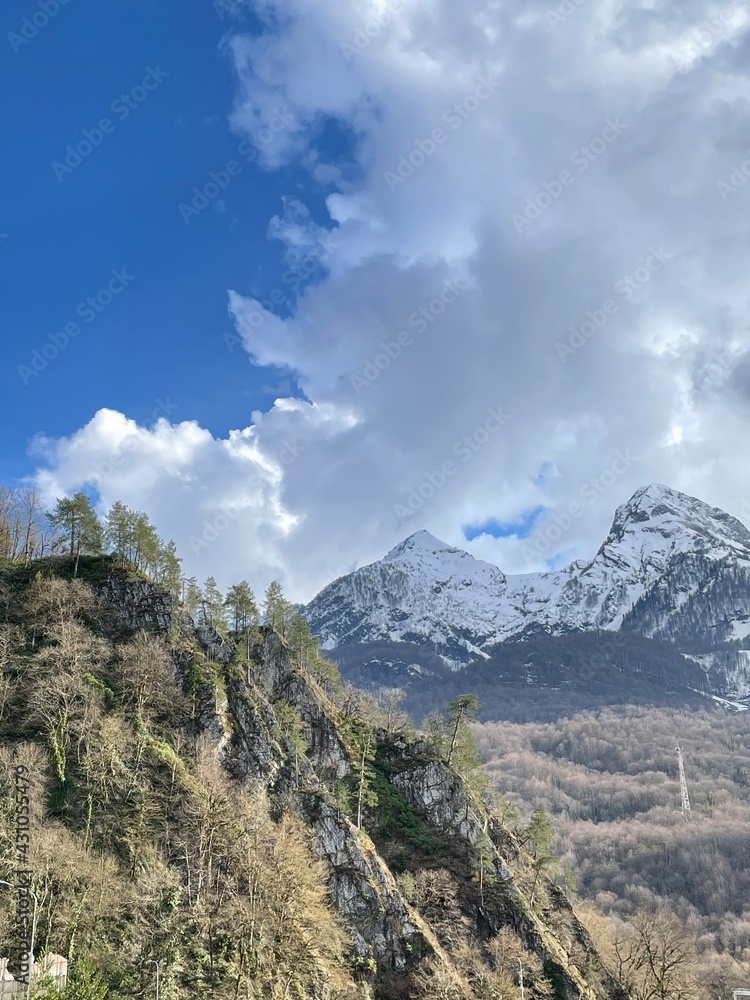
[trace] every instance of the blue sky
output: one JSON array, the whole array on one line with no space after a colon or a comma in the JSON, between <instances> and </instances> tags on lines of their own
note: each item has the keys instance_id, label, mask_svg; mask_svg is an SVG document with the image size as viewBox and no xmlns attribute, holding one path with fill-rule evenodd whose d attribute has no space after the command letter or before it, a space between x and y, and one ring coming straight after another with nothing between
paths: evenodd
<instances>
[{"instance_id":1,"label":"blue sky","mask_svg":"<svg viewBox=\"0 0 750 1000\"><path fill-rule=\"evenodd\" d=\"M1 10L0 87L5 96L0 113L4 154L0 160L1 211L0 280L2 287L0 358L0 419L8 431L0 461L0 480L7 481L32 472L26 444L38 431L55 436L71 434L104 406L115 408L144 424L152 421L154 411L168 409L172 421L195 419L217 436L248 424L252 408L267 408L273 397L263 389L279 383L273 371L254 369L243 350L229 350L223 336L234 330L227 314L227 288L260 297L277 286L284 246L265 237L270 217L282 209L282 196L296 193L314 210L321 193L306 173L289 169L267 172L236 154L243 137L232 134L227 122L235 91L234 70L221 39L234 20L221 19L208 1L187 8L176 0L119 4L69 0L26 45L7 39L41 8L28 0L11 0ZM75 320L77 305L107 286L113 268L134 276L132 281L91 323L79 323L82 333L38 375L22 378L17 370L56 333ZM219 198L186 225L177 207L234 157L243 167ZM56 176L52 165L108 115L113 128L75 170ZM139 103L111 105L141 83L149 68L168 75ZM239 26L252 31L250 16Z\"/></svg>"},{"instance_id":2,"label":"blue sky","mask_svg":"<svg viewBox=\"0 0 750 1000\"><path fill-rule=\"evenodd\" d=\"M483 535L488 535L495 538L512 538L525 539L531 536L540 517L547 510L542 505L529 510L524 510L518 518L512 521L502 521L493 518L483 523L465 526L464 533L467 540L471 541Z\"/></svg>"},{"instance_id":3,"label":"blue sky","mask_svg":"<svg viewBox=\"0 0 750 1000\"><path fill-rule=\"evenodd\" d=\"M3 154L0 160L0 417L5 431L0 483L32 476L49 500L82 488L148 512L161 534L176 539L189 573L226 582L280 578L297 601L422 528L514 574L591 557L607 534L616 508L648 482L665 483L747 519L750 471L743 463L750 412L746 87L750 18L739 11L713 33L711 4L552 5L570 12L550 22L548 0L390 0L226 0L244 13L221 20L212 3L67 1L43 24L60 0L7 0L0 15L0 75ZM293 259L333 236L335 242L298 300L262 307ZM65 349L26 384L17 371L67 327L76 334ZM180 208L234 159L239 167L188 225ZM238 151L270 129L281 109L293 122L251 163ZM97 145L69 170L55 165L93 129ZM40 25L28 44L10 44L26 18ZM26 452L35 434L45 441L31 458Z\"/></svg>"}]
</instances>

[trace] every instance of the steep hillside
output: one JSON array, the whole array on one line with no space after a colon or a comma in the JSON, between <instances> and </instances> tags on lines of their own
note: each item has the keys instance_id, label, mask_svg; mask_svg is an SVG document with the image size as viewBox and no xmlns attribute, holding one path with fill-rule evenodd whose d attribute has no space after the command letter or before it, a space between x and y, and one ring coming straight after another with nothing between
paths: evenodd
<instances>
[{"instance_id":1,"label":"steep hillside","mask_svg":"<svg viewBox=\"0 0 750 1000\"><path fill-rule=\"evenodd\" d=\"M19 876L12 789L18 773L25 775L30 805L29 847L23 860L40 903L36 953L54 951L69 957L74 975L69 997L130 997L150 994L157 961L163 997L385 997L461 998L501 996L524 970L526 996L626 1000L626 993L611 979L563 893L547 879L530 840L526 846L486 809L478 766L463 717L434 722L428 736L415 734L398 712L378 713L365 695L338 696L331 669L311 651L295 658L284 638L268 627L223 637L206 625L198 629L170 595L110 560L82 559L79 572L89 581L59 579L66 561L5 570L0 579L0 772L3 785L1 877L12 884ZM0 938L12 972L17 963L10 889L4 885Z\"/></svg>"}]
</instances>

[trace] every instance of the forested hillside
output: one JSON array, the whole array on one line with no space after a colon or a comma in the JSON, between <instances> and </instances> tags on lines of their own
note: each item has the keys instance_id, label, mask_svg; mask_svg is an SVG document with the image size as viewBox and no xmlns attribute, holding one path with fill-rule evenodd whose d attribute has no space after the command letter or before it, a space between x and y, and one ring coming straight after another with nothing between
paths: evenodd
<instances>
[{"instance_id":1,"label":"forested hillside","mask_svg":"<svg viewBox=\"0 0 750 1000\"><path fill-rule=\"evenodd\" d=\"M153 995L157 966L163 998L397 998L502 1000L523 989L528 1000L628 998L563 895L548 878L549 828L540 816L513 834L493 812L468 724L478 708L475 695L461 695L418 734L400 708L401 694L384 690L376 697L344 685L277 584L270 585L260 609L246 580L221 594L215 584L161 579L159 558L144 564L140 535L144 517L116 506L128 533L116 535L112 512L102 524L82 494L50 511L52 557L20 545L0 566L0 824L2 828L0 944L12 974L20 971L17 885L27 878L39 902L35 953L62 953L72 970L64 1000L112 1000ZM18 848L17 776L29 811L28 841Z\"/></svg>"},{"instance_id":2,"label":"forested hillside","mask_svg":"<svg viewBox=\"0 0 750 1000\"><path fill-rule=\"evenodd\" d=\"M404 711L404 692L388 687L369 693L343 683L335 666L323 657L308 625L273 582L260 603L245 579L222 594L214 581L184 580L175 547L160 540L146 516L116 503L101 521L83 493L59 501L49 513L36 508L31 494L8 493L0 525L5 557L0 564L0 826L2 832L0 942L11 972L22 972L17 888L26 879L38 902L35 954L59 953L70 961L71 976L63 1000L123 1000L152 994L158 968L161 997L265 998L283 1000L366 998L448 1000L697 1000L738 980L738 968L704 961L720 938L702 941L704 964L694 961L684 922L658 897L642 893L625 912L612 894L579 917L571 904L574 874L553 852L554 827L540 807L519 820L505 796L519 794L524 762L502 776L499 797L489 789L470 727L480 708L476 695L454 692L449 705L428 715L418 732ZM22 842L16 807L20 774L23 810L28 804L28 839ZM583 857L573 856L584 883L590 874ZM520 740L521 727L498 728ZM33 995L45 997L45 984L37 980ZM727 935L727 923L704 931ZM485 749L492 730L478 730ZM560 842L569 856L564 822Z\"/></svg>"},{"instance_id":3,"label":"forested hillside","mask_svg":"<svg viewBox=\"0 0 750 1000\"><path fill-rule=\"evenodd\" d=\"M182 996L185 984L209 990L220 980L238 989L245 981L260 984L282 978L302 989L329 980L343 995L355 986L341 958L348 941L344 928L327 903L326 872L313 853L309 831L291 814L274 823L266 799L231 782L218 763L215 749L194 724L201 689L214 669L199 647L144 631L124 636L111 609L101 605L89 583L56 578L47 565L37 572L2 574L0 769L3 787L2 878L15 882L13 783L19 768L26 778L30 803L29 866L40 905L36 952L56 951L71 959L74 976L71 997L131 997L149 994L156 961L160 961L167 996ZM0 935L12 971L17 966L11 890L4 885ZM105 568L89 560L82 568L93 579ZM185 664L182 680L175 671L175 655Z\"/></svg>"},{"instance_id":4,"label":"forested hillside","mask_svg":"<svg viewBox=\"0 0 750 1000\"><path fill-rule=\"evenodd\" d=\"M349 645L329 651L345 678L358 685L372 688L397 683L406 691L406 708L418 719L431 710L439 710L464 689L477 692L482 705L480 719L516 722L555 720L583 710L621 704L637 704L700 708L712 703L706 690L707 676L701 668L665 643L626 632L616 634L594 632L559 636L547 636L499 645L487 659L452 671L434 653L402 643L371 643L363 646Z\"/></svg>"},{"instance_id":5,"label":"forested hillside","mask_svg":"<svg viewBox=\"0 0 750 1000\"><path fill-rule=\"evenodd\" d=\"M725 992L706 993L707 998L728 995L730 986L750 985L750 713L701 712L635 707L584 713L549 723L475 725L474 731L491 783L505 794L524 818L541 807L554 819L556 852L571 867L581 896L618 920L632 920L641 909L667 908L684 923L686 937L695 942L697 963L709 970ZM683 747L693 819L686 823L681 814L676 746Z\"/></svg>"}]
</instances>

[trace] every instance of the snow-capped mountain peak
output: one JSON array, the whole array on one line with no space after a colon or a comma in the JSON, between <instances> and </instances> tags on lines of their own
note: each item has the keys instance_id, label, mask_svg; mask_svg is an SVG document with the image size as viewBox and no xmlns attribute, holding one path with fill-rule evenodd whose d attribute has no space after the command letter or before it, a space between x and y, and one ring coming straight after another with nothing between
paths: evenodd
<instances>
[{"instance_id":1,"label":"snow-capped mountain peak","mask_svg":"<svg viewBox=\"0 0 750 1000\"><path fill-rule=\"evenodd\" d=\"M468 555L461 550L448 545L426 530L422 529L409 536L389 551L382 561L396 561L411 554L418 558L420 554L457 553Z\"/></svg>"},{"instance_id":2,"label":"snow-capped mountain peak","mask_svg":"<svg viewBox=\"0 0 750 1000\"><path fill-rule=\"evenodd\" d=\"M628 501L617 509L610 532L600 551L629 537L649 541L653 548L671 552L701 549L719 558L731 550L740 554L750 554L750 531L738 520L725 512L688 495L660 484L652 484L636 491Z\"/></svg>"},{"instance_id":3,"label":"snow-capped mountain peak","mask_svg":"<svg viewBox=\"0 0 750 1000\"><path fill-rule=\"evenodd\" d=\"M454 628L450 622L461 621L460 631L480 635L486 641L494 631L492 623L506 587L506 577L497 567L477 559L464 550L448 545L426 531L418 531L397 545L380 561L361 568L326 587L306 609L312 627L327 648L337 645L344 637L349 643L380 640L400 641L407 636L424 636L440 647L452 645ZM478 651L473 644L461 641L457 649Z\"/></svg>"},{"instance_id":4,"label":"snow-capped mountain peak","mask_svg":"<svg viewBox=\"0 0 750 1000\"><path fill-rule=\"evenodd\" d=\"M441 579L445 583L463 581L465 586L477 582L500 587L506 581L503 573L495 566L477 559L465 550L447 544L425 530L420 530L407 538L388 552L381 562L372 565L392 564L414 574L415 583L420 575L431 585Z\"/></svg>"},{"instance_id":5,"label":"snow-capped mountain peak","mask_svg":"<svg viewBox=\"0 0 750 1000\"><path fill-rule=\"evenodd\" d=\"M595 580L600 588L619 579L621 585L620 614L612 617L612 624L618 626L632 606L661 578L677 557L691 554L710 560L734 558L744 562L750 559L750 532L739 521L728 514L701 501L660 484L653 484L636 491L626 503L617 508L609 533L591 563L582 571L581 578Z\"/></svg>"},{"instance_id":6,"label":"snow-capped mountain peak","mask_svg":"<svg viewBox=\"0 0 750 1000\"><path fill-rule=\"evenodd\" d=\"M643 487L616 510L609 533L592 560L577 560L561 571L507 576L498 568L421 530L396 545L383 559L334 582L313 600L306 611L313 630L328 648L359 643L425 643L452 666L488 655L496 644L537 635L620 629L626 621L645 635L674 638L676 634L730 638L750 637L750 531L734 517L697 499L658 483Z\"/></svg>"}]
</instances>

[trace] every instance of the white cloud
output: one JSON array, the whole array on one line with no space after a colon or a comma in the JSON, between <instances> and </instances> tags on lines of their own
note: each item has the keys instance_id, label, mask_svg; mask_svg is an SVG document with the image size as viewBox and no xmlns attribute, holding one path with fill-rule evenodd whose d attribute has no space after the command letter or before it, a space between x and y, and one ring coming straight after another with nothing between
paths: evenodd
<instances>
[{"instance_id":1,"label":"white cloud","mask_svg":"<svg viewBox=\"0 0 750 1000\"><path fill-rule=\"evenodd\" d=\"M52 471L41 474L47 489L71 489L93 476L94 463L124 439L134 442L121 466L101 478L102 495L140 505L180 542L232 497L246 495L241 512L211 547L188 559L200 574L267 582L268 574L282 574L294 598L305 598L333 576L381 554L407 532L422 527L460 545L462 524L514 517L540 503L563 511L586 484L607 472L620 451L635 459L559 542L558 551L593 554L618 503L647 481L666 482L738 513L750 492L750 472L740 461L746 439L750 384L743 347L750 315L746 214L750 185L722 197L716 185L746 158L744 128L748 105L744 19L725 23L720 39L698 46L698 33L718 9L705 1L666 6L616 2L582 4L561 22L550 23L547 3L491 0L410 0L353 55L345 50L372 19L400 5L350 0L263 0L267 34L232 41L239 90L231 124L255 138L283 113L287 124L260 151L268 169L295 159L339 189L327 199L336 249L324 262L329 275L304 293L292 318L282 320L239 291L230 293L230 311L255 363L289 368L312 404L283 400L222 442L192 423L143 429L105 410L68 441L46 443ZM502 407L511 417L409 520L400 520L394 508L477 432L492 407ZM292 199L269 233L287 243L292 261L319 244L321 233ZM356 183L317 147L321 123L333 117L356 137ZM482 538L466 547L512 571L531 569L516 540ZM618 307L564 364L554 347L608 300ZM460 280L464 290L434 316L447 284ZM525 211L530 198L540 211L520 232L512 217ZM642 270L655 247L671 255L657 270ZM560 473L539 486L532 483L546 461ZM379 372L357 391L354 381L370 363ZM720 376L705 382L712 358L724 358Z\"/></svg>"}]
</instances>

